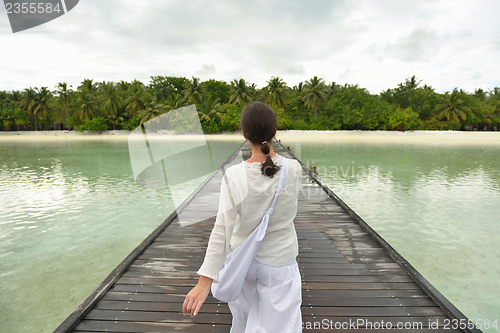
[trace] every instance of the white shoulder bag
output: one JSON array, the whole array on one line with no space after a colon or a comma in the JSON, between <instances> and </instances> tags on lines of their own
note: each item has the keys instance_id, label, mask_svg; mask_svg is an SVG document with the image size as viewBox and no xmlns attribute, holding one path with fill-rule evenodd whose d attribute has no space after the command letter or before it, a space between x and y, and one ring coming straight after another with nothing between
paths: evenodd
<instances>
[{"instance_id":1,"label":"white shoulder bag","mask_svg":"<svg viewBox=\"0 0 500 333\"><path fill-rule=\"evenodd\" d=\"M279 174L279 180L277 189L271 205L263 217L261 222L241 245L229 254L226 259L224 265L219 273L219 283L212 283L211 288L212 295L217 299L223 302L233 301L240 295L243 285L246 276L264 237L266 232L270 216L272 214L274 206L287 178L289 161L282 156L282 165Z\"/></svg>"}]
</instances>

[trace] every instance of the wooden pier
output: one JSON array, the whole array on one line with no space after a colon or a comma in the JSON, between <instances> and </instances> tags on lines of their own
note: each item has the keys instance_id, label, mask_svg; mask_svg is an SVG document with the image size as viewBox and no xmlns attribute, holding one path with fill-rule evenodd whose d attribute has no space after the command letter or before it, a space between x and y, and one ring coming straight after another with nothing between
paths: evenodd
<instances>
[{"instance_id":1,"label":"wooden pier","mask_svg":"<svg viewBox=\"0 0 500 333\"><path fill-rule=\"evenodd\" d=\"M398 253L303 165L303 190L299 198L298 213L294 222L299 240L299 252L298 261L302 276L302 311L304 332L330 331L375 332L395 331L399 324L400 331L431 332L482 332L468 322L467 318L440 293ZM53 332L229 332L231 325L231 315L227 304L218 302L210 294L196 317L183 316L182 305L186 295L196 283L198 278L196 272L202 263L215 217L182 228L174 211L151 235L146 238ZM245 159L250 156L249 145L245 143L178 208L187 216L194 216L202 210L214 211L218 205L218 194L223 168L230 166L240 148ZM274 150L285 157L296 158L278 142L274 142Z\"/></svg>"}]
</instances>

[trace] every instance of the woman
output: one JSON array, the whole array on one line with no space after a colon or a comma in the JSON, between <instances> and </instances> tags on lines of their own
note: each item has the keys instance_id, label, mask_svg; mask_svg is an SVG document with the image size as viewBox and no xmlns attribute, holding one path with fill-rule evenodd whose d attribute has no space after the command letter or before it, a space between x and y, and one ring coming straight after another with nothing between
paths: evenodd
<instances>
[{"instance_id":1,"label":"woman","mask_svg":"<svg viewBox=\"0 0 500 333\"><path fill-rule=\"evenodd\" d=\"M183 304L183 314L197 315L210 290L212 282L218 283L218 275L229 252L241 245L260 222L266 211L270 206L277 187L282 157L274 152L271 141L275 136L277 128L277 118L275 113L266 103L254 102L244 108L241 118L241 129L245 138L249 141L252 153L249 159L227 169L221 187L218 214L208 244L205 258L201 267L197 272L200 276L197 284L188 294ZM287 179L274 207L265 236L245 280L241 294L236 300L228 303L233 316L231 332L301 332L301 280L296 258L298 254L298 243L293 221L297 212L297 199L301 186L302 169L298 161L290 160Z\"/></svg>"}]
</instances>

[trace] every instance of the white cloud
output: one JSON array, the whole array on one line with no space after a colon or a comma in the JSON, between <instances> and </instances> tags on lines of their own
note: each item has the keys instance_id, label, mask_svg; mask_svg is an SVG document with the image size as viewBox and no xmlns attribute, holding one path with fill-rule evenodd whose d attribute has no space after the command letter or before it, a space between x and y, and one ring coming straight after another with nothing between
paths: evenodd
<instances>
[{"instance_id":1,"label":"white cloud","mask_svg":"<svg viewBox=\"0 0 500 333\"><path fill-rule=\"evenodd\" d=\"M433 59L438 47L442 47L445 42L444 38L440 38L435 30L423 28L417 28L411 32L407 37L400 38L393 43L387 44L384 49L384 53L390 56L392 56L402 61L412 62L415 61L428 61Z\"/></svg>"},{"instance_id":2,"label":"white cloud","mask_svg":"<svg viewBox=\"0 0 500 333\"><path fill-rule=\"evenodd\" d=\"M63 17L33 29L15 34L11 34L5 9L0 10L0 36L3 48L0 57L0 90L22 89L31 86L47 86L51 88L62 80L76 85L85 78L110 81L139 79L147 83L152 75L196 76L205 79L214 78L228 81L241 77L262 87L273 76L280 76L291 86L317 75L330 82L359 84L374 93L393 87L413 74L439 91L451 90L456 86L470 91L477 87L490 88L500 85L500 67L497 60L500 56L500 27L495 16L499 12L500 4L493 0L479 0L474 2L445 0L435 1L425 0L414 2L392 0L320 1L285 0L273 1L241 1L161 0L142 2L127 0L84 0Z\"/></svg>"}]
</instances>

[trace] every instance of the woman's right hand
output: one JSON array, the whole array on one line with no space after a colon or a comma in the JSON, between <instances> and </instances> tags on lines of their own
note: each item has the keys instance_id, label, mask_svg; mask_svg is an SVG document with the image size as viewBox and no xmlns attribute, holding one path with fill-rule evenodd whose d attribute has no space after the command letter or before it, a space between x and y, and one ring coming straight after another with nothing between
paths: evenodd
<instances>
[{"instance_id":1,"label":"woman's right hand","mask_svg":"<svg viewBox=\"0 0 500 333\"><path fill-rule=\"evenodd\" d=\"M206 299L210 290L213 279L209 278L205 276L200 276L199 280L197 284L187 295L182 308L183 314L185 315L189 313L193 317L197 315L202 305Z\"/></svg>"}]
</instances>

